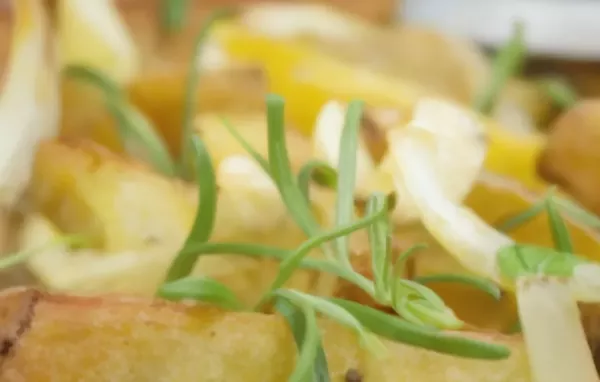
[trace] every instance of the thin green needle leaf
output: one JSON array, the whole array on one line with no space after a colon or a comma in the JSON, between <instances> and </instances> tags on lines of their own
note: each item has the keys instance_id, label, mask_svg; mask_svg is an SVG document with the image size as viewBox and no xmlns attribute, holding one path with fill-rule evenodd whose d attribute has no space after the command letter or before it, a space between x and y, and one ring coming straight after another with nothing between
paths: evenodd
<instances>
[{"instance_id":1,"label":"thin green needle leaf","mask_svg":"<svg viewBox=\"0 0 600 382\"><path fill-rule=\"evenodd\" d=\"M588 211L574 202L556 195L553 199L555 204L559 207L559 209L570 217L575 221L581 224L591 227L595 229L600 229L600 217L599 217L593 213Z\"/></svg>"},{"instance_id":2,"label":"thin green needle leaf","mask_svg":"<svg viewBox=\"0 0 600 382\"><path fill-rule=\"evenodd\" d=\"M442 353L468 358L492 360L505 359L510 356L510 350L505 346L484 342L454 334L450 334L409 323L394 315L391 315L355 302L341 299L332 298L331 301L344 308L360 321L362 325L373 333L392 340Z\"/></svg>"},{"instance_id":3,"label":"thin green needle leaf","mask_svg":"<svg viewBox=\"0 0 600 382\"><path fill-rule=\"evenodd\" d=\"M556 249L562 252L569 253L573 253L573 247L571 237L567 226L561 216L556 205L555 205L552 193L546 200L546 208L548 216L548 222L550 226L553 239Z\"/></svg>"},{"instance_id":4,"label":"thin green needle leaf","mask_svg":"<svg viewBox=\"0 0 600 382\"><path fill-rule=\"evenodd\" d=\"M197 301L208 302L217 305L222 308L230 310L239 311L244 309L243 305L238 299L234 292L226 286L216 280L206 277L189 277L162 284L157 293L158 296L165 299L176 301L189 299Z\"/></svg>"},{"instance_id":5,"label":"thin green needle leaf","mask_svg":"<svg viewBox=\"0 0 600 382\"><path fill-rule=\"evenodd\" d=\"M400 254L397 259L392 270L389 274L388 279L386 282L386 285L391 285L391 280L395 277L401 277L404 273L404 266L407 261L411 257L419 251L428 247L426 243L419 243L410 247Z\"/></svg>"},{"instance_id":6,"label":"thin green needle leaf","mask_svg":"<svg viewBox=\"0 0 600 382\"><path fill-rule=\"evenodd\" d=\"M567 109L573 106L578 100L578 96L574 88L567 83L564 79L556 78L547 78L540 81L539 83L541 87L557 106L563 109Z\"/></svg>"},{"instance_id":7,"label":"thin green needle leaf","mask_svg":"<svg viewBox=\"0 0 600 382\"><path fill-rule=\"evenodd\" d=\"M192 141L193 147L196 154L196 178L198 182L199 188L198 206L194 222L190 232L182 248L172 263L168 273L166 281L173 281L182 277L189 275L196 261L196 257L190 256L186 256L184 251L189 244L194 243L200 243L208 241L212 233L216 214L217 194L216 180L210 157L204 144L201 139L193 136Z\"/></svg>"},{"instance_id":8,"label":"thin green needle leaf","mask_svg":"<svg viewBox=\"0 0 600 382\"><path fill-rule=\"evenodd\" d=\"M545 198L535 203L529 208L496 224L496 228L501 231L505 232L509 232L531 220L544 211L546 207Z\"/></svg>"},{"instance_id":9,"label":"thin green needle leaf","mask_svg":"<svg viewBox=\"0 0 600 382\"><path fill-rule=\"evenodd\" d=\"M389 220L387 214L387 197L381 193L376 193L370 197L367 203L366 214L368 216L375 214L379 211L385 211L383 218L373 223L367 228L371 254L371 259L376 299L381 302L385 301L390 291L389 277L391 260L390 255L390 233Z\"/></svg>"},{"instance_id":10,"label":"thin green needle leaf","mask_svg":"<svg viewBox=\"0 0 600 382\"><path fill-rule=\"evenodd\" d=\"M205 43L208 38L211 29L215 23L231 14L231 10L227 9L218 9L209 16L204 23L194 42L193 52L188 71L185 89L185 95L183 109L183 117L181 151L180 163L182 175L186 180L192 180L193 168L192 170L193 154L193 149L191 146L191 139L194 134L193 128L193 124L198 95L197 89L198 89L200 74L200 65L198 65L198 59L202 54Z\"/></svg>"},{"instance_id":11,"label":"thin green needle leaf","mask_svg":"<svg viewBox=\"0 0 600 382\"><path fill-rule=\"evenodd\" d=\"M314 236L320 234L320 228L312 213L312 209L297 184L291 169L285 140L284 123L284 101L282 97L275 95L267 95L268 144L270 171L277 185L283 200L292 217L301 229L305 232L308 237Z\"/></svg>"},{"instance_id":12,"label":"thin green needle leaf","mask_svg":"<svg viewBox=\"0 0 600 382\"><path fill-rule=\"evenodd\" d=\"M304 242L296 251L280 264L278 275L268 291L259 302L256 309L262 307L270 298L272 291L278 290L287 282L294 272L300 265L305 256L312 250L331 240L332 240L342 235L346 235L366 227L381 218L385 211L384 209L378 213L358 220L353 223L338 227L330 231L315 236ZM358 286L364 289L368 293L372 295L374 292L372 283L364 277L360 279L356 273L353 282L360 283Z\"/></svg>"},{"instance_id":13,"label":"thin green needle leaf","mask_svg":"<svg viewBox=\"0 0 600 382\"><path fill-rule=\"evenodd\" d=\"M337 184L337 174L336 170L323 161L317 160L312 160L304 164L298 174L298 185L303 195L304 195L308 202L310 202L310 183L312 181L321 186L329 188L335 188Z\"/></svg>"},{"instance_id":14,"label":"thin green needle leaf","mask_svg":"<svg viewBox=\"0 0 600 382\"><path fill-rule=\"evenodd\" d=\"M336 226L347 224L354 220L354 193L356 181L356 174L357 162L356 155L358 147L359 135L363 110L363 102L359 101L351 101L348 106L345 118L345 122L340 141L340 151L337 166L338 171L337 194L335 222ZM350 267L348 242L349 238L345 235L336 239L335 244L337 258L340 263Z\"/></svg>"},{"instance_id":15,"label":"thin green needle leaf","mask_svg":"<svg viewBox=\"0 0 600 382\"><path fill-rule=\"evenodd\" d=\"M91 83L102 91L108 110L116 120L118 128L118 132L126 152L132 156L152 165L157 171L168 176L174 176L176 171L170 154L163 141L150 121L141 114L137 108L128 102L118 85L100 72L84 66L68 66L63 72L65 76L85 81Z\"/></svg>"},{"instance_id":16,"label":"thin green needle leaf","mask_svg":"<svg viewBox=\"0 0 600 382\"><path fill-rule=\"evenodd\" d=\"M520 23L515 23L513 33L510 39L506 45L500 49L495 58L493 64L491 77L487 85L478 96L475 101L474 106L475 110L483 114L489 115L493 110L498 100L507 81L516 74L521 68L526 57L526 49L524 41L524 26Z\"/></svg>"},{"instance_id":17,"label":"thin green needle leaf","mask_svg":"<svg viewBox=\"0 0 600 382\"><path fill-rule=\"evenodd\" d=\"M274 295L283 297L291 301L297 305L305 304L310 306L317 311L325 315L341 324L354 330L358 334L362 344L364 346L376 354L380 354L385 351L384 345L375 337L368 333L359 320L357 319L343 307L338 305L334 302L323 298L311 295L294 290L281 289L274 292Z\"/></svg>"},{"instance_id":18,"label":"thin green needle leaf","mask_svg":"<svg viewBox=\"0 0 600 382\"><path fill-rule=\"evenodd\" d=\"M239 255L257 258L267 258L282 261L288 258L293 252L289 250L254 244L238 243L189 243L185 248L181 250L179 256L187 257L189 261L195 263L200 256L207 255ZM352 283L355 279L354 274L332 262L326 260L308 259L304 258L298 267L302 268L316 270L336 275ZM180 277L186 276L190 273L180 275Z\"/></svg>"},{"instance_id":19,"label":"thin green needle leaf","mask_svg":"<svg viewBox=\"0 0 600 382\"><path fill-rule=\"evenodd\" d=\"M270 174L270 169L269 162L248 143L239 133L235 127L231 124L229 120L224 117L220 117L223 124L228 131L244 149L247 153L251 155L254 160L258 163L265 172L265 173Z\"/></svg>"},{"instance_id":20,"label":"thin green needle leaf","mask_svg":"<svg viewBox=\"0 0 600 382\"><path fill-rule=\"evenodd\" d=\"M286 320L294 336L299 353L298 360L294 371L289 381L326 382L330 381L327 360L322 346L314 310L310 307L305 305L300 308L297 307L285 298L278 298L275 304L275 308Z\"/></svg>"},{"instance_id":21,"label":"thin green needle leaf","mask_svg":"<svg viewBox=\"0 0 600 382\"><path fill-rule=\"evenodd\" d=\"M493 282L483 278L471 275L449 274L437 274L439 275L419 276L416 277L412 280L425 285L431 283L455 283L468 285L478 289L488 294L498 301L502 296L502 290Z\"/></svg>"},{"instance_id":22,"label":"thin green needle leaf","mask_svg":"<svg viewBox=\"0 0 600 382\"><path fill-rule=\"evenodd\" d=\"M62 245L75 246L86 241L85 237L78 235L69 235L67 236L62 236L49 241L49 243L42 245L36 248L27 249L0 257L0 271L15 266L24 262L30 258L49 249L58 245Z\"/></svg>"},{"instance_id":23,"label":"thin green needle leaf","mask_svg":"<svg viewBox=\"0 0 600 382\"><path fill-rule=\"evenodd\" d=\"M171 177L176 175L175 165L172 160L171 156L162 139L156 132L151 122L132 105L124 100L120 102L107 101L107 105L112 114L118 122L119 132L123 146L128 154L152 165L158 172Z\"/></svg>"},{"instance_id":24,"label":"thin green needle leaf","mask_svg":"<svg viewBox=\"0 0 600 382\"><path fill-rule=\"evenodd\" d=\"M458 319L452 310L446 306L442 299L437 294L427 287L411 280L401 279L397 279L393 281L392 298L392 306L397 313L408 320L418 324L429 325L440 328L455 329L462 327L464 323Z\"/></svg>"},{"instance_id":25,"label":"thin green needle leaf","mask_svg":"<svg viewBox=\"0 0 600 382\"><path fill-rule=\"evenodd\" d=\"M172 33L179 32L183 28L186 14L189 8L189 0L161 0L161 27L168 33Z\"/></svg>"},{"instance_id":26,"label":"thin green needle leaf","mask_svg":"<svg viewBox=\"0 0 600 382\"><path fill-rule=\"evenodd\" d=\"M437 275L419 276L412 280L422 284L435 283L459 283L471 286L477 288L493 297L494 299L499 300L502 296L502 290L493 282L483 278L471 275L457 274L435 274Z\"/></svg>"},{"instance_id":27,"label":"thin green needle leaf","mask_svg":"<svg viewBox=\"0 0 600 382\"><path fill-rule=\"evenodd\" d=\"M122 97L123 95L120 86L115 82L100 72L89 67L80 65L69 65L62 70L62 74L67 77L84 80L100 88L106 97Z\"/></svg>"},{"instance_id":28,"label":"thin green needle leaf","mask_svg":"<svg viewBox=\"0 0 600 382\"><path fill-rule=\"evenodd\" d=\"M571 277L575 267L586 261L570 253L560 252L554 249L530 245L522 245L517 244L505 247L499 250L496 256L497 260L497 264L502 276L510 280L515 280L522 276L535 275L542 275L560 277Z\"/></svg>"}]
</instances>

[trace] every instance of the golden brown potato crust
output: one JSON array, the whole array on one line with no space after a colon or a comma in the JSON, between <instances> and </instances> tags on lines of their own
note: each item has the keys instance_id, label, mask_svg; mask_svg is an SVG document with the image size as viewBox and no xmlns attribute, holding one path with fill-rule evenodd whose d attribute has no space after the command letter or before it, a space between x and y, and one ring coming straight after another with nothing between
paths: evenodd
<instances>
[{"instance_id":1,"label":"golden brown potato crust","mask_svg":"<svg viewBox=\"0 0 600 382\"><path fill-rule=\"evenodd\" d=\"M13 289L0 294L0 327L5 328L0 339L2 343L12 343L9 350L0 354L0 380L5 382L30 381L92 382L159 381L195 382L214 381L283 382L287 380L294 364L295 345L284 320L278 316L253 313L231 313L204 306L179 304L115 296L81 297L54 295L27 289ZM332 379L342 382L348 369L356 369L363 377L363 381L475 382L530 382L522 342L519 338L497 337L469 334L504 343L513 349L513 355L506 361L476 361L453 357L385 341L389 353L379 358L361 349L354 333L328 321L320 321Z\"/></svg>"},{"instance_id":2,"label":"golden brown potato crust","mask_svg":"<svg viewBox=\"0 0 600 382\"><path fill-rule=\"evenodd\" d=\"M556 121L550 129L547 144L539 159L538 168L540 173L547 181L559 185L572 195L585 206L596 213L600 213L600 196L598 192L600 185L600 99L591 99L582 101L562 114Z\"/></svg>"}]
</instances>

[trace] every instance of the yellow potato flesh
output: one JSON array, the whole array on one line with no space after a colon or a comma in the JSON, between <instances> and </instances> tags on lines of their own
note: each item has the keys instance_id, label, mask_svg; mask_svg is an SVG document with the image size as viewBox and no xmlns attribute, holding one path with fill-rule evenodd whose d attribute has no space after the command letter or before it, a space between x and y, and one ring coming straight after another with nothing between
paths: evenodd
<instances>
[{"instance_id":1,"label":"yellow potato flesh","mask_svg":"<svg viewBox=\"0 0 600 382\"><path fill-rule=\"evenodd\" d=\"M1 322L6 337L13 335L14 325L30 312L27 329L18 336L11 355L3 360L0 377L3 381L14 382L23 380L44 382L59 379L64 382L139 381L213 381L284 382L288 379L295 362L295 345L285 321L281 317L250 313L226 313L213 308L115 297L100 297L84 298L49 294L28 290L14 290L3 293L0 299ZM503 361L487 361L463 359L386 341L387 355L379 358L361 348L355 335L337 324L322 319L319 323L332 381L342 382L350 368L358 371L364 381L481 382L531 382L521 338L486 335L466 332L459 334L508 345L512 351L511 357ZM52 349L52 357L48 356L48 349Z\"/></svg>"}]
</instances>

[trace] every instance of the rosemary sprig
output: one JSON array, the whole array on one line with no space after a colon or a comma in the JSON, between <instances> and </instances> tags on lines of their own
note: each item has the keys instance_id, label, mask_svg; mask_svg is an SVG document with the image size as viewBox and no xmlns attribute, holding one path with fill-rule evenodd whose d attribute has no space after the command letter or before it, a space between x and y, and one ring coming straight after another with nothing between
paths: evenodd
<instances>
[{"instance_id":1,"label":"rosemary sprig","mask_svg":"<svg viewBox=\"0 0 600 382\"><path fill-rule=\"evenodd\" d=\"M161 0L160 6L161 26L168 34L172 34L178 32L183 28L186 14L189 10L189 0Z\"/></svg>"},{"instance_id":2,"label":"rosemary sprig","mask_svg":"<svg viewBox=\"0 0 600 382\"><path fill-rule=\"evenodd\" d=\"M193 170L191 166L194 156L194 152L191 146L191 139L194 134L193 123L195 115L198 94L197 92L200 76L200 67L197 62L202 53L203 49L213 25L222 19L227 17L231 14L231 10L227 9L218 9L211 14L204 23L194 42L192 59L189 64L184 97L182 123L182 133L180 165L180 174L184 179L191 180L193 175Z\"/></svg>"},{"instance_id":3,"label":"rosemary sprig","mask_svg":"<svg viewBox=\"0 0 600 382\"><path fill-rule=\"evenodd\" d=\"M487 115L492 113L506 83L512 77L520 70L526 57L526 49L524 41L524 26L520 23L515 23L512 36L506 45L499 50L494 60L493 64L491 77L488 83L477 96L474 102L474 109L483 114Z\"/></svg>"},{"instance_id":4,"label":"rosemary sprig","mask_svg":"<svg viewBox=\"0 0 600 382\"><path fill-rule=\"evenodd\" d=\"M364 345L378 352L382 351L381 344L368 332L374 328L396 338L407 338L408 342L451 353L490 359L505 358L508 354L506 347L443 335L433 328L438 325L456 327L456 321L435 293L419 283L400 279L395 275L408 255L401 256L396 264L384 267L382 261L389 261L388 218L388 196L378 194L371 196L365 216L356 220L352 217L346 224L338 224L327 231L320 227L312 215L309 203L292 174L287 157L283 123L283 99L271 95L268 99L269 141L269 172L275 181L284 201L299 224L309 221L309 238L296 250L287 250L242 243L207 243L205 233L200 235L200 240L195 240L190 236L174 261L168 277L171 283L182 277L192 280L189 276L199 256L218 253L243 254L249 256L281 259L280 270L274 282L261 298L257 307L262 307L268 302L274 302L277 309L282 299L293 306L306 322L310 322L315 311L355 330L362 339ZM335 300L328 300L297 291L284 289L284 285L296 268L305 267L337 275L357 285L371 295L375 296L375 284L383 281L370 281L339 260L337 256L320 259L304 258L307 253L338 237L376 223L380 232L377 237L387 237L375 246L377 262L374 266L379 270L386 269L385 290L379 297L411 319L412 323L401 318L383 315L369 307L363 307L357 310L356 306ZM315 344L318 328L308 324L302 331L300 326L293 329L303 334L295 336L299 351L299 360L318 356L320 343ZM294 378L318 373L318 362L312 364L312 370L301 360L294 374ZM215 188L214 177L198 177L201 195ZM180 295L170 294L169 298L194 298L192 291L182 290ZM202 162L206 167L209 161L198 161L196 169L203 173ZM203 206L201 202L198 211L213 208ZM354 171L350 166L340 171ZM212 205L216 205L216 200L211 200ZM206 151L200 144L198 149ZM365 321L370 327L363 326Z\"/></svg>"},{"instance_id":5,"label":"rosemary sprig","mask_svg":"<svg viewBox=\"0 0 600 382\"><path fill-rule=\"evenodd\" d=\"M97 87L103 94L107 108L117 122L118 132L124 147L128 154L150 164L159 172L168 176L175 176L175 166L165 144L150 121L133 105L127 99L118 85L100 72L84 66L69 66L62 71L65 76L87 82Z\"/></svg>"},{"instance_id":6,"label":"rosemary sprig","mask_svg":"<svg viewBox=\"0 0 600 382\"><path fill-rule=\"evenodd\" d=\"M557 106L563 109L567 109L573 106L578 101L579 97L576 92L564 79L556 78L547 78L539 81L541 87Z\"/></svg>"}]
</instances>

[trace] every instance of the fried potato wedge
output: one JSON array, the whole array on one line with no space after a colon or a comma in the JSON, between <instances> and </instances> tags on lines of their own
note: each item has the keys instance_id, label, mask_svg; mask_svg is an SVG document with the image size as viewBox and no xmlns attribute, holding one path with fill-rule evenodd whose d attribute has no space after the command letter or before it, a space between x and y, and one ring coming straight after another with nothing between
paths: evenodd
<instances>
[{"instance_id":1,"label":"fried potato wedge","mask_svg":"<svg viewBox=\"0 0 600 382\"><path fill-rule=\"evenodd\" d=\"M47 141L41 145L36 162L31 190L31 203L51 225L32 222L34 233L27 234L27 227L23 245L31 249L47 244L58 233L79 234L88 240L89 250L71 252L64 249L43 252L31 260L31 269L52 289L89 292L118 291L152 294L164 277L167 268L188 234L197 209L197 188L179 181L162 177L141 164L123 158L92 142L68 142L64 141ZM216 242L241 242L271 245L282 248L294 248L302 242L305 236L290 218L274 186L262 181L256 184L258 173L245 173L234 165L244 158L238 158L236 163L223 163L217 170L217 181L220 186L215 227L212 238ZM277 263L269 260L220 255L203 257L199 262L195 273L219 279L239 293L246 302L253 302L272 280L277 270ZM310 284L305 276L298 276L304 281L294 285L299 289L306 290Z\"/></svg>"},{"instance_id":2,"label":"fried potato wedge","mask_svg":"<svg viewBox=\"0 0 600 382\"><path fill-rule=\"evenodd\" d=\"M538 167L540 173L547 181L557 184L585 206L597 214L600 214L600 196L597 191L600 187L600 99L588 99L580 102L565 112L551 125L547 143L539 158Z\"/></svg>"},{"instance_id":3,"label":"fried potato wedge","mask_svg":"<svg viewBox=\"0 0 600 382\"><path fill-rule=\"evenodd\" d=\"M288 379L295 362L295 345L285 321L277 316L248 313L230 313L207 307L113 296L89 298L49 294L29 289L16 289L4 292L0 297L0 333L7 350L0 359L0 379L7 382L28 381L86 381L90 382L161 381L236 381L284 382ZM383 340L389 352L380 359L360 347L358 339L351 331L327 320L319 322L332 381L343 382L349 370L358 371L363 381L482 382L526 382L531 381L521 338L469 333L460 334L504 344L512 350L511 358L503 361L486 361L462 359Z\"/></svg>"}]
</instances>

